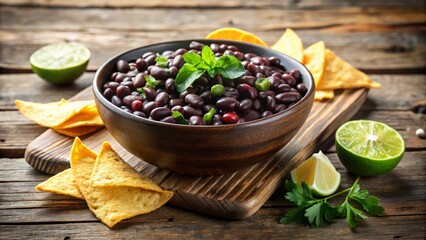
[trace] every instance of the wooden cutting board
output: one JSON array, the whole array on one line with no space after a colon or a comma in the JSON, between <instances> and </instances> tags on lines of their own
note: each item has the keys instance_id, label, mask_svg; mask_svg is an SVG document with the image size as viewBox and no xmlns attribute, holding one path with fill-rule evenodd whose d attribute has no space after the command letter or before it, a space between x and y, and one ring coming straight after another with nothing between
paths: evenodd
<instances>
[{"instance_id":1,"label":"wooden cutting board","mask_svg":"<svg viewBox=\"0 0 426 240\"><path fill-rule=\"evenodd\" d=\"M282 183L287 174L295 167L313 154L326 139L343 123L351 118L358 110L364 102L368 91L364 89L336 91L335 100L324 102L315 102L307 120L296 136L282 149L273 157L251 167L237 172L219 176L200 177L184 176L160 169L135 157L122 148L112 137L104 127L91 134L81 137L82 141L89 147L98 152L103 141L109 141L120 156L138 171L151 179L165 189L172 190L175 194L169 204L205 214L231 219L242 219L253 215L267 200ZM69 155L73 138L64 136L49 129L28 145L25 154L26 161L36 169L51 174L55 174L70 167L69 162ZM82 100L93 99L91 88L89 87L72 98L72 100Z\"/></svg>"}]
</instances>

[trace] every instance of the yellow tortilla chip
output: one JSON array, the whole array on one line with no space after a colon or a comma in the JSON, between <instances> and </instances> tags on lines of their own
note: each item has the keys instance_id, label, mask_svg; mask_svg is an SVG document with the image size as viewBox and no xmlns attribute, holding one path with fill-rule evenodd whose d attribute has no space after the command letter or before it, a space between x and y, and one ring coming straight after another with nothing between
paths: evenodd
<instances>
[{"instance_id":1,"label":"yellow tortilla chip","mask_svg":"<svg viewBox=\"0 0 426 240\"><path fill-rule=\"evenodd\" d=\"M81 199L84 199L82 195L76 185L75 179L71 169L67 169L53 176L47 180L39 184L35 187L36 190L45 192L49 192L66 195Z\"/></svg>"},{"instance_id":2,"label":"yellow tortilla chip","mask_svg":"<svg viewBox=\"0 0 426 240\"><path fill-rule=\"evenodd\" d=\"M142 214L150 212L162 206L173 196L173 192L164 191L158 186L154 187L151 181L141 176L137 177L134 170L126 169L131 167L126 164L112 149L108 143L104 143L99 154L95 160L95 154L82 143L79 138L75 138L71 153L71 167L75 176L77 185L85 199L91 211L106 225L111 228L120 221ZM120 172L123 171L131 175L129 176ZM102 181L97 185L98 179ZM104 177L110 179L101 179Z\"/></svg>"},{"instance_id":3,"label":"yellow tortilla chip","mask_svg":"<svg viewBox=\"0 0 426 240\"><path fill-rule=\"evenodd\" d=\"M286 30L280 38L271 48L282 53L286 54L300 62L303 62L303 45L302 41L298 35L292 30L292 29L288 28Z\"/></svg>"},{"instance_id":4,"label":"yellow tortilla chip","mask_svg":"<svg viewBox=\"0 0 426 240\"><path fill-rule=\"evenodd\" d=\"M70 137L76 137L85 135L95 131L101 127L98 126L79 126L81 127L68 128L64 129L58 128L54 128L52 129L59 133Z\"/></svg>"},{"instance_id":5,"label":"yellow tortilla chip","mask_svg":"<svg viewBox=\"0 0 426 240\"><path fill-rule=\"evenodd\" d=\"M323 90L339 89L358 88L378 88L382 86L378 83L373 81L365 74L354 67L337 56L330 50L326 48L326 60L323 77L319 83L316 89Z\"/></svg>"},{"instance_id":6,"label":"yellow tortilla chip","mask_svg":"<svg viewBox=\"0 0 426 240\"><path fill-rule=\"evenodd\" d=\"M89 101L79 101L71 102L60 100L62 101L51 103L45 104L39 103L27 102L19 100L16 100L15 103L20 113L29 118L40 125L51 128L60 126L62 124L83 110L87 105L93 104L93 100Z\"/></svg>"},{"instance_id":7,"label":"yellow tortilla chip","mask_svg":"<svg viewBox=\"0 0 426 240\"><path fill-rule=\"evenodd\" d=\"M325 45L323 41L321 41L312 45L306 49L304 51L304 64L306 67L311 73L314 79L316 87L318 84L321 80L323 76L324 69L325 63Z\"/></svg>"},{"instance_id":8,"label":"yellow tortilla chip","mask_svg":"<svg viewBox=\"0 0 426 240\"><path fill-rule=\"evenodd\" d=\"M84 110L78 114L74 116L56 128L65 129L74 128L84 126L102 126L104 125L102 120L98 114L96 109L95 107L96 112L89 108L88 112Z\"/></svg>"},{"instance_id":9,"label":"yellow tortilla chip","mask_svg":"<svg viewBox=\"0 0 426 240\"><path fill-rule=\"evenodd\" d=\"M314 100L316 101L320 101L326 99L333 99L334 97L334 91L332 90L317 90L315 91Z\"/></svg>"}]
</instances>

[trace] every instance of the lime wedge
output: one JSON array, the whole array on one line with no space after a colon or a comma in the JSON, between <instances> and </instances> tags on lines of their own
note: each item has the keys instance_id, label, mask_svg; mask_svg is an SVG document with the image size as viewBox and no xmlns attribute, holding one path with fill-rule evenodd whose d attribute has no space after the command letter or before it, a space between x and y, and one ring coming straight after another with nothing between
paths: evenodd
<instances>
[{"instance_id":1,"label":"lime wedge","mask_svg":"<svg viewBox=\"0 0 426 240\"><path fill-rule=\"evenodd\" d=\"M361 176L377 176L391 171L401 160L405 151L405 144L403 139L399 133L394 129L385 124L379 122L367 120L356 120L347 122L337 129L335 137L336 141L336 150L339 158L343 165L351 172Z\"/></svg>"},{"instance_id":2,"label":"lime wedge","mask_svg":"<svg viewBox=\"0 0 426 240\"><path fill-rule=\"evenodd\" d=\"M86 69L88 63L91 55L89 50L81 44L75 43L55 43L43 47L35 51L30 58L30 63L34 72L45 80L51 83L60 85L63 84L67 84L73 81L82 75Z\"/></svg>"},{"instance_id":3,"label":"lime wedge","mask_svg":"<svg viewBox=\"0 0 426 240\"><path fill-rule=\"evenodd\" d=\"M296 183L300 185L304 180L307 184L315 195L322 196L327 196L332 194L336 191L340 184L340 175L327 157L321 151L314 155L305 161L295 169L291 171L292 180Z\"/></svg>"}]
</instances>

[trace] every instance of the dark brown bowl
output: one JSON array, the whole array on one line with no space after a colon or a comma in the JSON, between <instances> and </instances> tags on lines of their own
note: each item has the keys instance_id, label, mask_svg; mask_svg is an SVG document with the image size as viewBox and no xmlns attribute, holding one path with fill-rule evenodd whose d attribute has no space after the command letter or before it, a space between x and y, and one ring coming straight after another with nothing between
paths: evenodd
<instances>
[{"instance_id":1,"label":"dark brown bowl","mask_svg":"<svg viewBox=\"0 0 426 240\"><path fill-rule=\"evenodd\" d=\"M160 43L131 50L114 57L101 66L96 73L93 84L95 100L99 113L111 135L129 152L147 162L156 166L178 173L186 175L217 175L246 168L261 161L266 160L287 144L302 126L307 118L313 104L314 90L313 78L307 69L300 63L288 56L267 48L256 45L241 42L217 40L195 40L207 44L215 42L235 45L243 52L252 52L264 57L277 56L288 70L298 69L302 74L304 82L308 89L306 95L296 104L281 112L268 117L244 123L230 125L208 126L195 126L166 123L138 117L122 110L103 97L100 89L116 69L116 62L121 59L133 61L147 51L160 52L182 48L189 48L190 40Z\"/></svg>"}]
</instances>

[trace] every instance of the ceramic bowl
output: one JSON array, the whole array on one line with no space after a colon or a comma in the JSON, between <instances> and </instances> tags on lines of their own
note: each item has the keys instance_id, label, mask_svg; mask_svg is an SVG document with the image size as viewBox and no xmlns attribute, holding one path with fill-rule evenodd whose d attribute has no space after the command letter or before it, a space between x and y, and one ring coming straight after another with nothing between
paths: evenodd
<instances>
[{"instance_id":1,"label":"ceramic bowl","mask_svg":"<svg viewBox=\"0 0 426 240\"><path fill-rule=\"evenodd\" d=\"M194 40L205 44L216 43L222 43L235 45L244 53L251 52L264 57L278 57L287 70L298 69L301 73L308 90L299 102L283 111L268 117L248 122L229 125L203 126L185 125L161 122L139 117L124 111L114 105L104 97L101 92L104 83L108 81L112 73L116 71L116 64L118 60L123 59L129 61L133 61L147 51L162 52L169 50L176 50L180 48L188 48L191 40L155 44L134 49L115 56L102 65L96 73L93 83L93 90L98 111L108 131L127 151L146 162L159 167L177 173L187 175L218 175L243 169L257 163L261 164L285 146L295 135L302 126L309 114L313 104L314 92L314 83L311 75L307 69L300 63L288 56L267 48L256 45L241 42L217 40Z\"/></svg>"}]
</instances>

